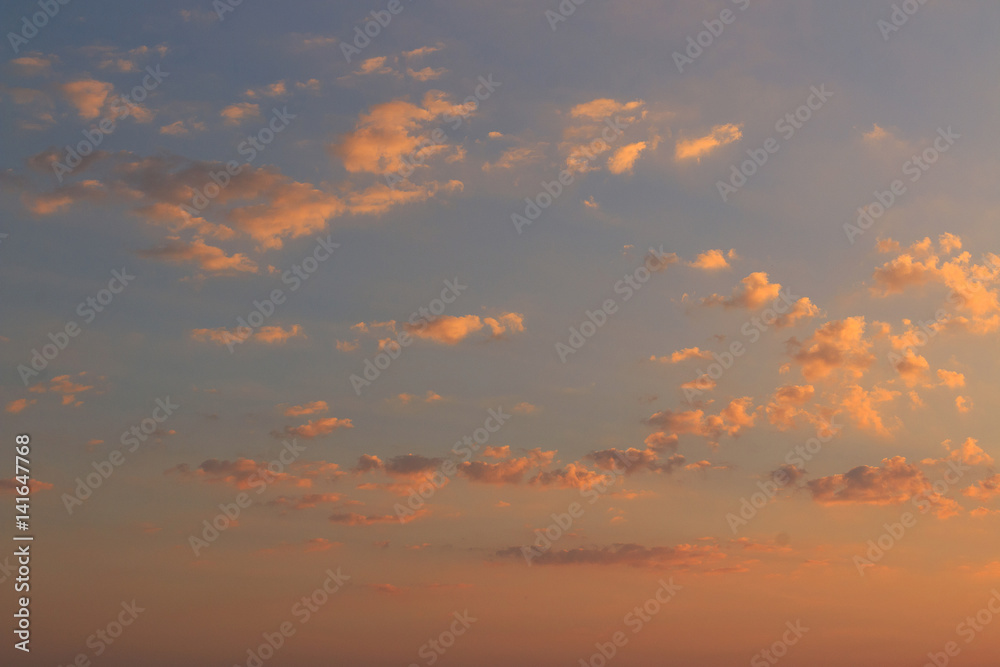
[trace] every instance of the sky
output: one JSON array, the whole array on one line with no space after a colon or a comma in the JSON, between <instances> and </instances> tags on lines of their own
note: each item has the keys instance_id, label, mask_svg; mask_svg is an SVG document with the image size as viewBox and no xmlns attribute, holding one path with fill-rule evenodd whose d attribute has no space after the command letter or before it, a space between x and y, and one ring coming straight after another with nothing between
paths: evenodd
<instances>
[{"instance_id":1,"label":"sky","mask_svg":"<svg viewBox=\"0 0 1000 667\"><path fill-rule=\"evenodd\" d=\"M1000 134L996 3L728 0L667 2L374 0L370 2L12 2L2 7L0 188L0 421L2 425L0 610L7 619L4 665L472 666L839 665L993 665L1000 643L1000 474L996 471L1000 314ZM15 467L22 450L30 466L28 531L16 526L24 486ZM29 590L19 590L15 540L30 534ZM30 641L19 649L17 610L30 609Z\"/></svg>"}]
</instances>

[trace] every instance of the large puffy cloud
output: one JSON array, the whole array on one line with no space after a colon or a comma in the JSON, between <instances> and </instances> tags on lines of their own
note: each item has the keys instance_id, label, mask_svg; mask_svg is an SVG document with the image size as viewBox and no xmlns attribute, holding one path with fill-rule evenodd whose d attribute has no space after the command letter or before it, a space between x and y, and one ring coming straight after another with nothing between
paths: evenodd
<instances>
[{"instance_id":1,"label":"large puffy cloud","mask_svg":"<svg viewBox=\"0 0 1000 667\"><path fill-rule=\"evenodd\" d=\"M931 284L941 284L952 290L949 300L968 313L982 326L984 318L1000 311L1000 298L996 288L1000 280L1000 257L989 252L983 256L984 262L980 264L972 262L969 252L952 255L962 247L961 238L947 233L940 236L936 245L928 238L913 244L894 258L874 270L872 292L878 296L887 296Z\"/></svg>"},{"instance_id":2,"label":"large puffy cloud","mask_svg":"<svg viewBox=\"0 0 1000 667\"><path fill-rule=\"evenodd\" d=\"M868 390L856 384L846 386L844 395L840 397L837 403L838 408L843 411L861 428L872 431L879 435L888 436L900 425L898 418L893 420L888 425L876 405L893 401L901 393L876 386Z\"/></svg>"},{"instance_id":3,"label":"large puffy cloud","mask_svg":"<svg viewBox=\"0 0 1000 667\"><path fill-rule=\"evenodd\" d=\"M852 377L861 377L876 359L870 352L871 342L865 339L866 318L859 316L826 322L807 339L800 343L794 338L790 340L789 345L793 362L801 366L801 371L805 379L811 382L825 378L839 370Z\"/></svg>"},{"instance_id":4,"label":"large puffy cloud","mask_svg":"<svg viewBox=\"0 0 1000 667\"><path fill-rule=\"evenodd\" d=\"M744 308L755 310L778 298L781 291L781 285L777 283L770 283L768 274L764 272L755 272L742 279L741 285L734 289L731 296L727 297L716 294L702 300L703 305L715 305L720 304L729 308Z\"/></svg>"},{"instance_id":5,"label":"large puffy cloud","mask_svg":"<svg viewBox=\"0 0 1000 667\"><path fill-rule=\"evenodd\" d=\"M678 412L666 410L654 414L646 422L664 431L676 434L691 434L706 437L714 444L722 434L737 438L742 431L753 426L761 408L753 409L753 400L749 396L733 400L716 415L707 414L701 409L694 409Z\"/></svg>"},{"instance_id":6,"label":"large puffy cloud","mask_svg":"<svg viewBox=\"0 0 1000 667\"><path fill-rule=\"evenodd\" d=\"M446 117L461 117L473 113L469 108L450 102L446 94L440 91L433 90L427 92L419 106L401 99L376 105L360 117L353 131L341 138L339 142L331 146L333 153L340 157L347 171L386 174L398 172L405 166L404 158L411 155L422 158L452 150L444 143L422 145L421 133L429 128L431 124Z\"/></svg>"},{"instance_id":7,"label":"large puffy cloud","mask_svg":"<svg viewBox=\"0 0 1000 667\"><path fill-rule=\"evenodd\" d=\"M815 501L823 505L856 504L888 505L901 503L925 492L930 488L930 484L922 472L915 466L906 462L905 457L898 456L883 459L880 466L858 466L845 473L832 475L809 481L807 485Z\"/></svg>"},{"instance_id":8,"label":"large puffy cloud","mask_svg":"<svg viewBox=\"0 0 1000 667\"><path fill-rule=\"evenodd\" d=\"M473 482L492 484L517 484L521 483L526 473L531 469L548 465L553 461L555 455L553 451L544 452L540 449L536 448L523 457L507 458L494 463L479 461L469 461L460 463L458 469L459 474Z\"/></svg>"}]
</instances>

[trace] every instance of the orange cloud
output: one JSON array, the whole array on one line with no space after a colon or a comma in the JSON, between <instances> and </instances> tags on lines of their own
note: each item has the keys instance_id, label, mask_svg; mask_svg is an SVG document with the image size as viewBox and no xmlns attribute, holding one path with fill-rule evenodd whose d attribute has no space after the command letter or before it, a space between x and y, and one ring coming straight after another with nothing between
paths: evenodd
<instances>
[{"instance_id":1,"label":"orange cloud","mask_svg":"<svg viewBox=\"0 0 1000 667\"><path fill-rule=\"evenodd\" d=\"M284 414L286 416L303 416L313 414L319 412L326 412L328 409L328 404L324 401L315 401L313 402L297 406L292 406L285 409Z\"/></svg>"},{"instance_id":2,"label":"orange cloud","mask_svg":"<svg viewBox=\"0 0 1000 667\"><path fill-rule=\"evenodd\" d=\"M913 465L907 463L905 457L898 456L883 459L880 466L859 466L845 473L820 478L806 483L814 500L823 505L858 504L888 505L901 503L926 491L931 486L925 476Z\"/></svg>"},{"instance_id":3,"label":"orange cloud","mask_svg":"<svg viewBox=\"0 0 1000 667\"><path fill-rule=\"evenodd\" d=\"M676 145L675 158L679 160L694 158L699 159L717 148L742 139L741 125L731 124L715 125L707 135L691 139L679 140Z\"/></svg>"},{"instance_id":4,"label":"orange cloud","mask_svg":"<svg viewBox=\"0 0 1000 667\"><path fill-rule=\"evenodd\" d=\"M354 428L350 419L344 419L333 417L311 420L303 425L292 427L285 427L284 433L288 435L299 437L306 439L312 439L320 436L327 435L340 428Z\"/></svg>"},{"instance_id":5,"label":"orange cloud","mask_svg":"<svg viewBox=\"0 0 1000 667\"><path fill-rule=\"evenodd\" d=\"M803 376L810 382L827 377L837 370L842 370L851 377L859 377L871 366L875 358L870 352L871 343L864 338L865 318L860 316L827 322L816 330L811 337L800 343L793 338L789 344L794 362L800 365Z\"/></svg>"},{"instance_id":6,"label":"orange cloud","mask_svg":"<svg viewBox=\"0 0 1000 667\"><path fill-rule=\"evenodd\" d=\"M215 274L231 274L235 272L254 272L258 270L257 264L242 254L236 253L228 257L222 249L205 243L200 239L195 239L191 242L184 242L175 237L170 237L166 243L154 248L137 251L139 256L147 258L161 260L176 264L187 263L196 265L200 270Z\"/></svg>"}]
</instances>

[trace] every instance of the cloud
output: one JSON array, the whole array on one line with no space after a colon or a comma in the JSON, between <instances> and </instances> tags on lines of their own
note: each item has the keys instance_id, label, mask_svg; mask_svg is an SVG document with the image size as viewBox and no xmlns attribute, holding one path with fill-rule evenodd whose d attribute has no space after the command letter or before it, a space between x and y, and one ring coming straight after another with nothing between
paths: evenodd
<instances>
[{"instance_id":1,"label":"cloud","mask_svg":"<svg viewBox=\"0 0 1000 667\"><path fill-rule=\"evenodd\" d=\"M286 426L283 433L285 434L306 439L312 439L320 436L327 435L340 428L354 428L351 419L345 419L333 417L311 420L305 424L294 427Z\"/></svg>"},{"instance_id":2,"label":"cloud","mask_svg":"<svg viewBox=\"0 0 1000 667\"><path fill-rule=\"evenodd\" d=\"M439 78L449 70L443 67L435 69L428 66L419 70L415 70L411 68L407 68L406 72L413 79L423 82Z\"/></svg>"},{"instance_id":3,"label":"cloud","mask_svg":"<svg viewBox=\"0 0 1000 667\"><path fill-rule=\"evenodd\" d=\"M796 418L803 416L808 419L812 415L802 407L813 399L816 389L811 385L785 385L778 388L765 409L769 422L782 431L793 429L797 426Z\"/></svg>"},{"instance_id":4,"label":"cloud","mask_svg":"<svg viewBox=\"0 0 1000 667\"><path fill-rule=\"evenodd\" d=\"M270 84L259 88L246 90L244 94L247 97L252 99L259 98L274 98L283 96L287 94L287 86L284 80L280 80Z\"/></svg>"},{"instance_id":5,"label":"cloud","mask_svg":"<svg viewBox=\"0 0 1000 667\"><path fill-rule=\"evenodd\" d=\"M12 414L17 414L21 412L31 405L35 404L37 401L34 399L21 398L9 402L5 408L5 411Z\"/></svg>"},{"instance_id":6,"label":"cloud","mask_svg":"<svg viewBox=\"0 0 1000 667\"><path fill-rule=\"evenodd\" d=\"M713 357L711 351L703 350L697 347L692 347L674 351L669 358L665 357L656 358L654 355L650 357L650 361L656 361L673 363L677 363L691 359L711 360Z\"/></svg>"},{"instance_id":7,"label":"cloud","mask_svg":"<svg viewBox=\"0 0 1000 667\"><path fill-rule=\"evenodd\" d=\"M22 76L35 76L49 74L52 66L58 59L55 55L47 55L40 52L32 52L11 60L9 64L15 69L16 73Z\"/></svg>"},{"instance_id":8,"label":"cloud","mask_svg":"<svg viewBox=\"0 0 1000 667\"><path fill-rule=\"evenodd\" d=\"M883 459L880 466L858 466L843 474L838 474L809 481L807 485L815 502L823 505L856 504L889 505L901 503L928 490L930 486L929 482L916 466L907 463L903 456Z\"/></svg>"},{"instance_id":9,"label":"cloud","mask_svg":"<svg viewBox=\"0 0 1000 667\"><path fill-rule=\"evenodd\" d=\"M507 333L519 333L525 330L523 323L523 314L511 313L502 313L496 317L481 318L475 315L459 316L442 316L428 322L424 321L414 325L407 323L403 327L415 337L432 341L446 345L455 345L488 326L490 330L489 338L498 338Z\"/></svg>"},{"instance_id":10,"label":"cloud","mask_svg":"<svg viewBox=\"0 0 1000 667\"><path fill-rule=\"evenodd\" d=\"M303 405L291 406L285 409L284 414L286 416L303 416L321 412L326 412L328 409L328 404L324 401L314 401Z\"/></svg>"},{"instance_id":11,"label":"cloud","mask_svg":"<svg viewBox=\"0 0 1000 667\"><path fill-rule=\"evenodd\" d=\"M841 370L850 377L861 377L876 359L870 352L871 342L865 339L864 335L866 323L862 315L826 322L804 341L800 343L793 337L789 342L789 349L793 362L801 366L801 371L805 379L810 382L828 377L836 371Z\"/></svg>"},{"instance_id":12,"label":"cloud","mask_svg":"<svg viewBox=\"0 0 1000 667\"><path fill-rule=\"evenodd\" d=\"M530 451L527 456L506 459L493 463L478 461L466 461L459 464L457 472L471 482L500 485L505 484L520 484L528 471L534 468L548 465L554 460L555 452L545 452L537 448ZM499 453L494 450L494 454Z\"/></svg>"},{"instance_id":13,"label":"cloud","mask_svg":"<svg viewBox=\"0 0 1000 667\"><path fill-rule=\"evenodd\" d=\"M421 132L429 128L430 124L446 115L463 117L474 112L461 105L451 103L447 95L439 90L428 91L419 105L400 99L372 106L368 113L361 115L353 130L331 146L332 153L341 159L347 171L353 173L364 172L376 174L388 174L398 172L404 167L404 157L412 155L424 158L453 150L446 144L434 144L421 146Z\"/></svg>"},{"instance_id":14,"label":"cloud","mask_svg":"<svg viewBox=\"0 0 1000 667\"><path fill-rule=\"evenodd\" d=\"M988 502L1000 494L1000 473L993 475L963 490L963 495L973 498L982 502Z\"/></svg>"},{"instance_id":15,"label":"cloud","mask_svg":"<svg viewBox=\"0 0 1000 667\"><path fill-rule=\"evenodd\" d=\"M112 84L94 79L84 79L59 85L57 88L76 109L80 118L84 120L92 120L99 117L109 97L114 89Z\"/></svg>"},{"instance_id":16,"label":"cloud","mask_svg":"<svg viewBox=\"0 0 1000 667\"><path fill-rule=\"evenodd\" d=\"M176 237L172 237L158 247L136 251L139 256L145 258L165 261L176 264L193 264L200 270L215 274L232 274L240 272L257 272L258 268L257 264L239 252L228 257L221 248L209 245L200 239L195 239L191 242L185 242Z\"/></svg>"},{"instance_id":17,"label":"cloud","mask_svg":"<svg viewBox=\"0 0 1000 667\"><path fill-rule=\"evenodd\" d=\"M959 372L942 369L937 369L937 376L941 381L941 385L951 388L959 388L965 386L965 375Z\"/></svg>"},{"instance_id":18,"label":"cloud","mask_svg":"<svg viewBox=\"0 0 1000 667\"><path fill-rule=\"evenodd\" d=\"M295 337L304 337L301 326L296 324L287 329L277 325L260 326L254 331L249 340L267 344L282 344ZM242 341L239 327L231 331L223 327L212 329L193 329L190 334L193 341L208 342L220 345L227 345L236 344Z\"/></svg>"},{"instance_id":19,"label":"cloud","mask_svg":"<svg viewBox=\"0 0 1000 667\"><path fill-rule=\"evenodd\" d=\"M945 463L951 461L970 466L985 466L991 468L995 465L993 458L980 447L976 439L969 437L959 447L954 447L951 440L946 440L941 444L948 452L947 456L939 460L929 458L920 462L924 465L932 465Z\"/></svg>"},{"instance_id":20,"label":"cloud","mask_svg":"<svg viewBox=\"0 0 1000 667\"><path fill-rule=\"evenodd\" d=\"M873 431L879 435L887 437L900 425L898 418L889 426L885 424L881 415L875 405L890 402L901 394L897 391L892 391L875 386L870 390L866 390L858 385L854 384L846 387L847 394L841 398L838 407L847 413L857 426L864 429Z\"/></svg>"},{"instance_id":21,"label":"cloud","mask_svg":"<svg viewBox=\"0 0 1000 667\"><path fill-rule=\"evenodd\" d=\"M723 254L722 250L718 249L711 249L704 253L698 255L695 261L689 263L690 266L708 271L716 271L732 268L726 258L734 259L736 254L734 249L729 250L728 254Z\"/></svg>"},{"instance_id":22,"label":"cloud","mask_svg":"<svg viewBox=\"0 0 1000 667\"><path fill-rule=\"evenodd\" d=\"M608 160L608 168L611 173L616 174L620 174L632 171L635 163L638 159L643 151L647 148L647 143L643 141L625 145L617 149L614 153Z\"/></svg>"},{"instance_id":23,"label":"cloud","mask_svg":"<svg viewBox=\"0 0 1000 667\"><path fill-rule=\"evenodd\" d=\"M527 402L520 402L513 407L512 411L517 414L532 414L538 410L537 406Z\"/></svg>"},{"instance_id":24,"label":"cloud","mask_svg":"<svg viewBox=\"0 0 1000 667\"><path fill-rule=\"evenodd\" d=\"M722 434L738 438L742 431L753 426L760 409L753 410L752 397L742 397L731 401L718 415L706 415L702 409L696 409L677 412L666 410L654 414L646 422L651 425L676 434L692 434L708 438L714 444Z\"/></svg>"},{"instance_id":25,"label":"cloud","mask_svg":"<svg viewBox=\"0 0 1000 667\"><path fill-rule=\"evenodd\" d=\"M259 105L254 103L240 102L228 106L222 109L220 115L223 119L225 124L232 126L238 125L246 120L258 118L260 117Z\"/></svg>"},{"instance_id":26,"label":"cloud","mask_svg":"<svg viewBox=\"0 0 1000 667\"><path fill-rule=\"evenodd\" d=\"M741 125L731 124L715 125L707 135L691 139L679 140L676 145L675 157L678 161L692 158L699 159L717 148L742 139Z\"/></svg>"},{"instance_id":27,"label":"cloud","mask_svg":"<svg viewBox=\"0 0 1000 667\"><path fill-rule=\"evenodd\" d=\"M641 100L636 100L626 103L620 103L613 99L607 98L600 98L574 106L571 110L570 114L572 118L581 118L596 121L601 121L616 114L638 111L645 103Z\"/></svg>"},{"instance_id":28,"label":"cloud","mask_svg":"<svg viewBox=\"0 0 1000 667\"><path fill-rule=\"evenodd\" d=\"M755 310L777 299L781 291L781 285L777 283L770 283L767 272L755 272L742 279L741 286L734 288L731 297L726 297L716 294L702 299L702 304L707 306L722 305L727 308L743 308Z\"/></svg>"}]
</instances>

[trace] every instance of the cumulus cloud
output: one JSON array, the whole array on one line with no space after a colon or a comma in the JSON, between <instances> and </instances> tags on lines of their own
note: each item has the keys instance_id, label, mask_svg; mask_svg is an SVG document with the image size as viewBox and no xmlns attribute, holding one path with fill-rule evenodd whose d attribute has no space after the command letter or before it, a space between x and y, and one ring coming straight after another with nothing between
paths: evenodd
<instances>
[{"instance_id":1,"label":"cumulus cloud","mask_svg":"<svg viewBox=\"0 0 1000 667\"><path fill-rule=\"evenodd\" d=\"M726 297L716 294L702 300L703 305L722 305L728 308L743 308L755 310L773 301L779 297L781 290L781 285L777 283L770 283L767 272L755 272L742 279L741 286L736 287L730 296Z\"/></svg>"},{"instance_id":2,"label":"cumulus cloud","mask_svg":"<svg viewBox=\"0 0 1000 667\"><path fill-rule=\"evenodd\" d=\"M488 327L490 331L488 338L498 338L507 333L519 333L525 330L523 323L523 314L509 312L493 317L482 318L476 315L458 316L444 316L438 317L428 322L424 321L414 325L407 323L403 327L415 337L447 345L455 345Z\"/></svg>"},{"instance_id":3,"label":"cumulus cloud","mask_svg":"<svg viewBox=\"0 0 1000 667\"><path fill-rule=\"evenodd\" d=\"M924 493L930 488L930 484L921 471L915 466L906 462L903 456L883 459L880 466L858 466L845 473L832 475L809 481L807 485L817 503L824 505L862 504L881 505L898 504Z\"/></svg>"},{"instance_id":4,"label":"cumulus cloud","mask_svg":"<svg viewBox=\"0 0 1000 667\"><path fill-rule=\"evenodd\" d=\"M419 105L401 99L375 105L367 113L360 116L353 131L345 135L331 147L332 152L341 159L346 169L351 173L362 172L382 175L398 172L404 167L404 157L411 155L425 158L453 150L449 145L441 143L421 146L421 137L423 132L430 129L431 124L447 115L461 117L475 112L461 105L452 103L446 94L440 91L434 90L427 92Z\"/></svg>"},{"instance_id":5,"label":"cumulus cloud","mask_svg":"<svg viewBox=\"0 0 1000 667\"><path fill-rule=\"evenodd\" d=\"M712 249L700 254L689 265L693 267L708 271L716 271L732 268L727 259L736 259L736 253L734 249L730 249L725 255L721 249Z\"/></svg>"},{"instance_id":6,"label":"cumulus cloud","mask_svg":"<svg viewBox=\"0 0 1000 667\"><path fill-rule=\"evenodd\" d=\"M689 434L701 436L709 439L711 444L715 445L722 434L737 438L746 429L753 427L761 408L754 409L752 397L744 397L733 400L716 415L706 414L701 408L677 412L666 410L656 413L648 419L647 423L662 430L676 434Z\"/></svg>"},{"instance_id":7,"label":"cumulus cloud","mask_svg":"<svg viewBox=\"0 0 1000 667\"><path fill-rule=\"evenodd\" d=\"M810 382L825 378L837 371L843 371L847 376L857 378L862 376L875 360L870 351L871 342L864 337L866 323L863 315L826 322L804 341L800 342L793 338L789 341L790 354L794 363L799 365L804 378Z\"/></svg>"}]
</instances>

